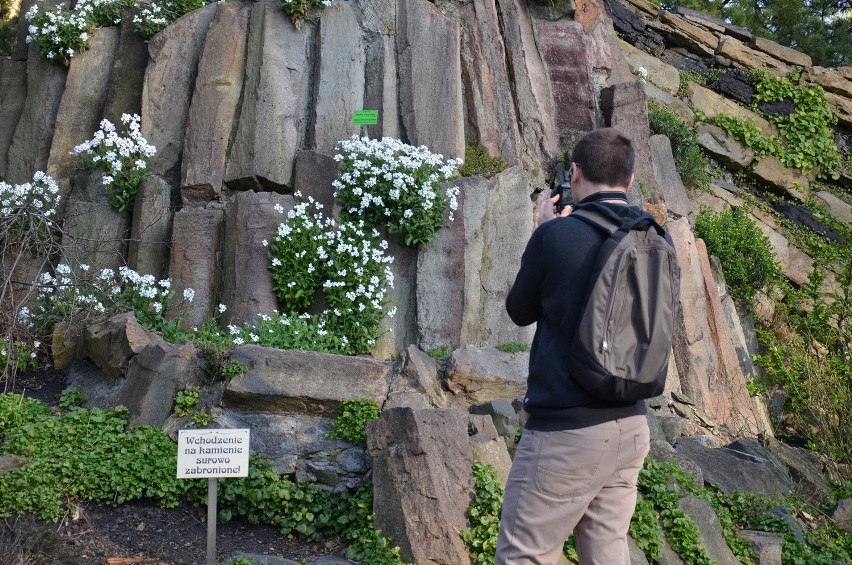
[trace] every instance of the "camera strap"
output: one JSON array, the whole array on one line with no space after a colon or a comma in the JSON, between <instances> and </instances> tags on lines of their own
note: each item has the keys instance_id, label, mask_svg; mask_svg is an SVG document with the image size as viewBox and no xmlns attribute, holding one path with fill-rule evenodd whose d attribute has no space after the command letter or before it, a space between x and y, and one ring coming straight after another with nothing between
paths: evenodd
<instances>
[{"instance_id":1,"label":"camera strap","mask_svg":"<svg viewBox=\"0 0 852 565\"><path fill-rule=\"evenodd\" d=\"M622 200L626 203L628 202L626 193L619 191L604 191L591 194L577 203L577 206L593 202L604 200Z\"/></svg>"}]
</instances>

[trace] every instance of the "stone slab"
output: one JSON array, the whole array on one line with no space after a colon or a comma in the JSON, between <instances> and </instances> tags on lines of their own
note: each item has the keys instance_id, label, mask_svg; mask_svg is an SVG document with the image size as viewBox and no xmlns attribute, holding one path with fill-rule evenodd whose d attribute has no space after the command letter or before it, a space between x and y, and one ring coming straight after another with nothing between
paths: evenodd
<instances>
[{"instance_id":1,"label":"stone slab","mask_svg":"<svg viewBox=\"0 0 852 565\"><path fill-rule=\"evenodd\" d=\"M138 273L154 275L158 279L162 278L167 271L173 211L171 207L171 199L172 187L159 175L149 175L140 182L133 211L131 226L131 233L128 252L128 265Z\"/></svg>"},{"instance_id":2,"label":"stone slab","mask_svg":"<svg viewBox=\"0 0 852 565\"><path fill-rule=\"evenodd\" d=\"M754 125L769 137L779 137L779 132L777 127L769 122L764 118L733 101L690 81L687 90L687 95L694 107L701 110L707 118L711 118L723 115L727 115L739 118Z\"/></svg>"},{"instance_id":3,"label":"stone slab","mask_svg":"<svg viewBox=\"0 0 852 565\"><path fill-rule=\"evenodd\" d=\"M789 65L764 52L753 49L744 43L732 37L722 37L716 54L733 61L747 68L762 68L778 76L785 76L794 69Z\"/></svg>"},{"instance_id":4,"label":"stone slab","mask_svg":"<svg viewBox=\"0 0 852 565\"><path fill-rule=\"evenodd\" d=\"M775 42L760 36L755 36L751 46L785 63L796 66L805 67L809 67L813 64L810 56L789 47L783 46Z\"/></svg>"},{"instance_id":5,"label":"stone slab","mask_svg":"<svg viewBox=\"0 0 852 565\"><path fill-rule=\"evenodd\" d=\"M118 213L106 204L70 198L65 209L62 243L72 264L88 264L91 272L97 273L106 267L117 271L119 267L126 264L127 246L130 224L130 219L127 215Z\"/></svg>"},{"instance_id":6,"label":"stone slab","mask_svg":"<svg viewBox=\"0 0 852 565\"><path fill-rule=\"evenodd\" d=\"M669 94L673 95L677 93L680 85L680 75L677 69L644 52L623 41L619 40L619 46L624 54L627 61L634 73L642 73L639 69L643 69L647 72L647 77L646 81L655 85Z\"/></svg>"},{"instance_id":7,"label":"stone slab","mask_svg":"<svg viewBox=\"0 0 852 565\"><path fill-rule=\"evenodd\" d=\"M27 65L25 61L16 61L6 58L0 58L0 179L6 179L7 159L10 146L25 104L27 91L27 76L26 71Z\"/></svg>"},{"instance_id":8,"label":"stone slab","mask_svg":"<svg viewBox=\"0 0 852 565\"><path fill-rule=\"evenodd\" d=\"M136 11L131 9L125 9L119 29L120 33L112 71L107 89L106 104L104 110L104 117L115 124L119 124L122 114L141 115L142 99L146 71L149 59L148 44L140 34L136 32L133 21Z\"/></svg>"}]
</instances>

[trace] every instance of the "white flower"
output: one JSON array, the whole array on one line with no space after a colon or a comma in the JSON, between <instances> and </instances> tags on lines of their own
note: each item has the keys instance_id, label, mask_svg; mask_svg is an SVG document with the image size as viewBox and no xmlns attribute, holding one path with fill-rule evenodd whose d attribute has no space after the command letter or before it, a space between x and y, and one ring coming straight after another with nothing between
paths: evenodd
<instances>
[{"instance_id":1,"label":"white flower","mask_svg":"<svg viewBox=\"0 0 852 565\"><path fill-rule=\"evenodd\" d=\"M218 311L220 314L225 312L227 309L226 305L220 303L218 306Z\"/></svg>"},{"instance_id":2,"label":"white flower","mask_svg":"<svg viewBox=\"0 0 852 565\"><path fill-rule=\"evenodd\" d=\"M191 288L186 288L183 292L183 298L189 302L193 301L195 295L195 291Z\"/></svg>"}]
</instances>

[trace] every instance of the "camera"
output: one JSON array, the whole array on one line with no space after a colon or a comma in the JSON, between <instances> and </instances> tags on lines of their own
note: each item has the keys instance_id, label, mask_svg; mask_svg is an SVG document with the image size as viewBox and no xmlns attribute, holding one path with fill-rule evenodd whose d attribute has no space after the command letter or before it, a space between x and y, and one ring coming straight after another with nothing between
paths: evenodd
<instances>
[{"instance_id":1,"label":"camera","mask_svg":"<svg viewBox=\"0 0 852 565\"><path fill-rule=\"evenodd\" d=\"M561 213L565 207L573 204L572 193L572 189L570 181L571 175L571 169L566 170L560 166L556 176L550 196L552 198L557 195L560 197L555 206L557 214Z\"/></svg>"}]
</instances>

